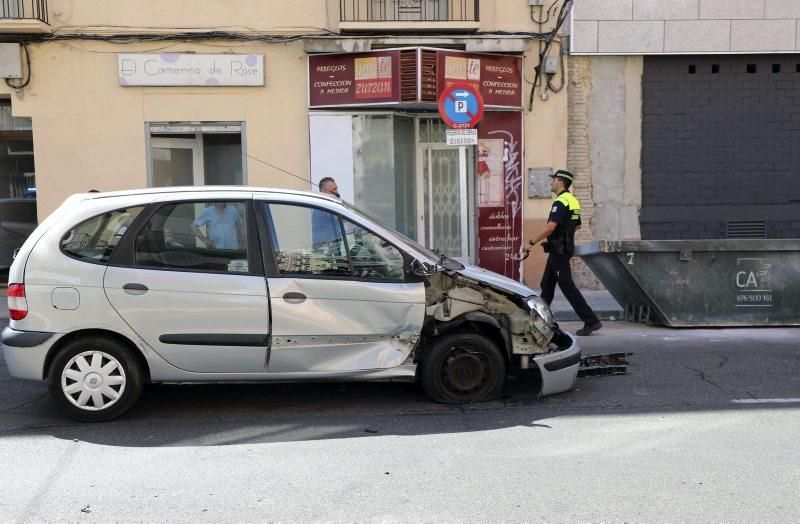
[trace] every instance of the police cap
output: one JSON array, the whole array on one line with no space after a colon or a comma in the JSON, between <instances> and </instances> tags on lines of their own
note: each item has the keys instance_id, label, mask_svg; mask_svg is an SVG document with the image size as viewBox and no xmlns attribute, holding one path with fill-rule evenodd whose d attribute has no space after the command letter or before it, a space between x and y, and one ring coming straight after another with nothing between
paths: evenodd
<instances>
[{"instance_id":1,"label":"police cap","mask_svg":"<svg viewBox=\"0 0 800 524\"><path fill-rule=\"evenodd\" d=\"M561 178L565 180L567 180L571 183L574 182L574 178L573 174L565 170L559 170L554 174L549 176L552 178L557 178L555 177Z\"/></svg>"}]
</instances>

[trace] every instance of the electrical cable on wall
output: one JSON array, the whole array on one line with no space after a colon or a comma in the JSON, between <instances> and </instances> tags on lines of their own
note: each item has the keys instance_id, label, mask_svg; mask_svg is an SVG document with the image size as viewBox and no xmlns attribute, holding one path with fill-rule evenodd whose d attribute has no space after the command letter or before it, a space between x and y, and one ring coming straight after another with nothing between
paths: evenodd
<instances>
[{"instance_id":1,"label":"electrical cable on wall","mask_svg":"<svg viewBox=\"0 0 800 524\"><path fill-rule=\"evenodd\" d=\"M213 40L266 43L271 44L291 43L309 38L361 39L366 38L407 38L419 35L404 33L366 33L355 36L349 36L324 30L317 33L306 33L284 34L211 30L205 31L187 31L177 30L171 33L159 32L130 32L113 34L81 31L93 26L80 26L75 33L57 32L35 36L26 34L5 35L4 42L27 44L76 40L95 41L124 44L175 41L190 42L204 40ZM498 36L521 37L545 41L552 38L552 33L513 31L474 32L474 36ZM452 35L425 34L426 37L452 37Z\"/></svg>"},{"instance_id":2,"label":"electrical cable on wall","mask_svg":"<svg viewBox=\"0 0 800 524\"><path fill-rule=\"evenodd\" d=\"M532 111L534 100L536 87L542 74L542 70L544 63L545 57L547 57L552 46L556 36L566 19L572 6L573 0L564 0L558 15L554 29L548 33L545 42L545 48L541 54L539 63L535 69L534 85L532 86L530 94L528 111ZM547 83L545 87L549 87Z\"/></svg>"},{"instance_id":3,"label":"electrical cable on wall","mask_svg":"<svg viewBox=\"0 0 800 524\"><path fill-rule=\"evenodd\" d=\"M557 74L547 74L546 85L549 90L555 93L558 93L562 91L565 85L566 81L566 74L564 60L564 54L563 45L561 41L557 41L554 43L558 44L559 50L559 61L561 74L560 77L560 81L558 87L554 87L552 84L552 79Z\"/></svg>"},{"instance_id":4,"label":"electrical cable on wall","mask_svg":"<svg viewBox=\"0 0 800 524\"><path fill-rule=\"evenodd\" d=\"M26 63L26 74L27 76L21 84L15 84L11 82L11 79L6 78L5 81L8 86L16 90L20 90L24 88L29 85L32 75L30 54L28 48L27 44L23 43L21 46L25 55Z\"/></svg>"},{"instance_id":5,"label":"electrical cable on wall","mask_svg":"<svg viewBox=\"0 0 800 524\"><path fill-rule=\"evenodd\" d=\"M550 19L550 18L553 13L553 9L559 0L554 0L546 12L546 16L543 20L539 20L533 17L533 8L536 6L530 5L530 14L531 20L535 23L542 25L547 23Z\"/></svg>"}]
</instances>

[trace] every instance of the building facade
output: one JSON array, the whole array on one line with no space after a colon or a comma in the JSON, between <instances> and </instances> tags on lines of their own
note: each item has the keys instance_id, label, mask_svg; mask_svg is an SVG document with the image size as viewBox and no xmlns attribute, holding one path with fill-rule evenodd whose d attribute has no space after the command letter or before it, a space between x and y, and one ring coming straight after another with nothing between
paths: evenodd
<instances>
[{"instance_id":1,"label":"building facade","mask_svg":"<svg viewBox=\"0 0 800 524\"><path fill-rule=\"evenodd\" d=\"M569 161L582 175L583 190L592 196L591 229L585 238L638 239L797 238L800 234L800 114L797 102L800 91L800 3L788 0L583 0L575 3L571 23Z\"/></svg>"},{"instance_id":2,"label":"building facade","mask_svg":"<svg viewBox=\"0 0 800 524\"><path fill-rule=\"evenodd\" d=\"M335 176L345 199L429 246L537 286L544 258L540 252L521 263L518 251L544 224L550 200L546 174L567 164L567 101L562 32L554 32L561 2L530 6L529 0L178 0L167 3L150 0L107 2L100 0L21 0L2 12L0 39L12 61L16 43L19 74L0 86L3 138L29 152L25 159L1 172L6 199L36 195L38 218L42 220L70 194L94 189L104 191L167 185L229 184L311 189L323 176ZM452 82L469 82L480 88L487 105L477 145L448 146L435 103L444 88ZM535 74L543 49L548 48L547 73ZM533 80L538 84L531 108L530 97Z\"/></svg>"}]
</instances>

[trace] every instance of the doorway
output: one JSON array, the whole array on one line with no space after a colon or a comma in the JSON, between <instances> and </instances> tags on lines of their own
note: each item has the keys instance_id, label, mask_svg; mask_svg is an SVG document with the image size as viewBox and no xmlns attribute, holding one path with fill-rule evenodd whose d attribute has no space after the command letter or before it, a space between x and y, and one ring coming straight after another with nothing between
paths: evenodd
<instances>
[{"instance_id":1,"label":"doorway","mask_svg":"<svg viewBox=\"0 0 800 524\"><path fill-rule=\"evenodd\" d=\"M418 229L421 242L428 247L460 261L472 264L475 260L476 229L475 188L475 146L446 146L446 127L439 119L418 118L418 139L417 200L420 204Z\"/></svg>"}]
</instances>

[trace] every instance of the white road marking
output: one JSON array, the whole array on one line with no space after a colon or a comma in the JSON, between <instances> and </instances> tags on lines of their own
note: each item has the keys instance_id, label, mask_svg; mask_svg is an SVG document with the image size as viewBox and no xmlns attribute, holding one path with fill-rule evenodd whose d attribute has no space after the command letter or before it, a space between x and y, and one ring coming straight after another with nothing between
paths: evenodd
<instances>
[{"instance_id":1,"label":"white road marking","mask_svg":"<svg viewBox=\"0 0 800 524\"><path fill-rule=\"evenodd\" d=\"M800 398L774 398L772 399L736 399L731 401L732 403L743 404L756 404L779 403L800 403Z\"/></svg>"}]
</instances>

